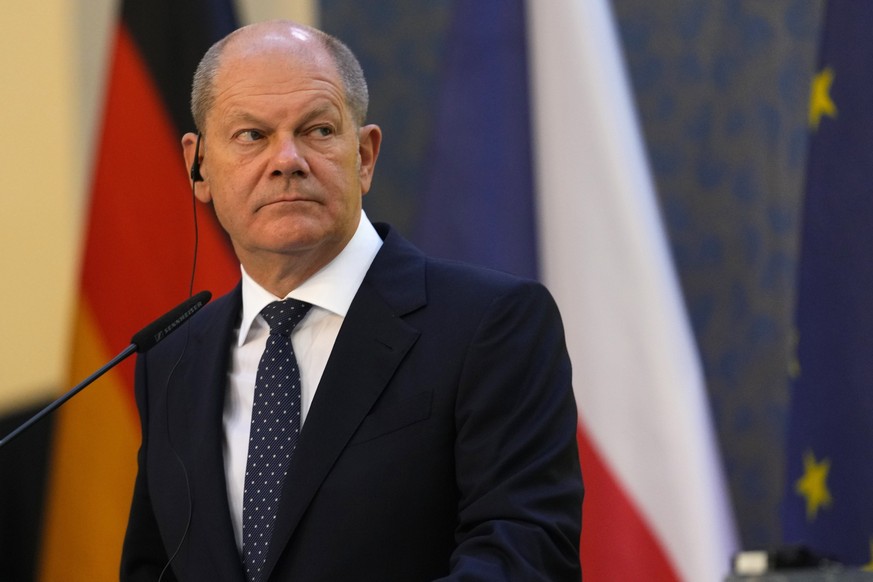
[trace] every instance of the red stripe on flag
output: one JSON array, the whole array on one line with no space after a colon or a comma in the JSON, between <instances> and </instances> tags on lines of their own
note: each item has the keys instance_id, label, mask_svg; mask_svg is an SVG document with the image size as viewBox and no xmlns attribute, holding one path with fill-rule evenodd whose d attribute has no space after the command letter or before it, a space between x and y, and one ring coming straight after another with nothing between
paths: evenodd
<instances>
[{"instance_id":1,"label":"red stripe on flag","mask_svg":"<svg viewBox=\"0 0 873 582\"><path fill-rule=\"evenodd\" d=\"M644 580L656 582L667 582L680 580L666 553L636 507L632 499L616 479L591 441L584 426L580 424L577 434L580 457L585 485L585 500L583 512L583 525L580 551L585 582L594 582L620 580Z\"/></svg>"},{"instance_id":2,"label":"red stripe on flag","mask_svg":"<svg viewBox=\"0 0 873 582\"><path fill-rule=\"evenodd\" d=\"M82 291L93 308L96 321L110 349L122 349L138 329L187 296L194 241L191 192L181 153L180 142L146 67L124 25L118 29L105 111L101 143L95 172L83 270ZM206 214L200 222L200 270L197 283L211 285L215 294L228 290L239 277L238 265L213 216Z\"/></svg>"}]
</instances>

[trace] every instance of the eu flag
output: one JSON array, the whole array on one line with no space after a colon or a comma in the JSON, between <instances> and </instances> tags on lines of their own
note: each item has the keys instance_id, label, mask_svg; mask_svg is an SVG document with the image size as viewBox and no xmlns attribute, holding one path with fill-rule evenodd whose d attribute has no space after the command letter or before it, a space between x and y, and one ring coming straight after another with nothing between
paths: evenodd
<instances>
[{"instance_id":1,"label":"eu flag","mask_svg":"<svg viewBox=\"0 0 873 582\"><path fill-rule=\"evenodd\" d=\"M796 320L798 333L796 376L791 395L783 512L783 532L786 543L803 543L815 551L851 565L870 564L873 541L873 351L873 35L873 5L866 2L829 2L826 9L820 57L813 79L809 113L810 146L800 254Z\"/></svg>"}]
</instances>

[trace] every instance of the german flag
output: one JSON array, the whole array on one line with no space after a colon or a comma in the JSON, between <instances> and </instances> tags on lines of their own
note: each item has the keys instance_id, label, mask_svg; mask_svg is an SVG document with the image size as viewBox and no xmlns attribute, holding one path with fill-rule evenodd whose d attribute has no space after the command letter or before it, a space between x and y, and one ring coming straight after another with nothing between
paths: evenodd
<instances>
[{"instance_id":1,"label":"german flag","mask_svg":"<svg viewBox=\"0 0 873 582\"><path fill-rule=\"evenodd\" d=\"M132 333L188 296L195 242L191 187L181 153L180 136L194 128L187 106L192 75L198 61L209 46L237 26L231 0L125 0L121 6L109 70L98 152L92 178L90 205L73 335L70 385L77 383L128 345ZM40 580L116 580L136 466L136 453L139 443L139 423L133 396L133 364L131 359L72 400L59 413L54 434L39 571ZM195 290L208 289L217 295L226 291L239 279L238 263L213 215L201 208L199 220L199 254Z\"/></svg>"}]
</instances>

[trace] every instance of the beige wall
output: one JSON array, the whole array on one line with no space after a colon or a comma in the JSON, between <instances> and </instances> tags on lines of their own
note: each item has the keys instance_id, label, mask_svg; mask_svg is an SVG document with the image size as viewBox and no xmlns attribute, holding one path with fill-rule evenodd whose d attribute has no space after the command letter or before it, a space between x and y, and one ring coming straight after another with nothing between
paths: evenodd
<instances>
[{"instance_id":1,"label":"beige wall","mask_svg":"<svg viewBox=\"0 0 873 582\"><path fill-rule=\"evenodd\" d=\"M74 91L75 54L70 50L76 40L70 26L72 7L68 0L44 0L37 2L18 0L4 5L4 16L0 24L0 126L5 137L0 139L0 240L0 303L2 307L3 330L0 351L0 410L41 397L62 378L63 356L68 335L73 281L78 250L78 218L76 201L81 195L82 170L76 161L76 99Z\"/></svg>"},{"instance_id":2,"label":"beige wall","mask_svg":"<svg viewBox=\"0 0 873 582\"><path fill-rule=\"evenodd\" d=\"M115 0L12 0L6 3L0 25L0 125L4 134L0 141L0 300L3 338L0 342L0 413L45 399L68 387L66 378L68 342L77 284L82 218L87 206L87 193L95 129L100 118L105 64L115 11ZM246 22L282 17L316 23L316 0L239 0L240 19Z\"/></svg>"}]
</instances>

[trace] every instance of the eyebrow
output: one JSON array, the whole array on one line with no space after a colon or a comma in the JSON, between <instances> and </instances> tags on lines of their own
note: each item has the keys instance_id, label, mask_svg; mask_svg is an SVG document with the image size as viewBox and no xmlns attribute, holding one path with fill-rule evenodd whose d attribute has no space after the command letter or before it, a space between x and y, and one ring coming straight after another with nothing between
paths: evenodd
<instances>
[{"instance_id":1,"label":"eyebrow","mask_svg":"<svg viewBox=\"0 0 873 582\"><path fill-rule=\"evenodd\" d=\"M308 124L319 117L336 112L341 121L342 116L340 111L330 103L316 108L303 116L299 125L304 126Z\"/></svg>"},{"instance_id":2,"label":"eyebrow","mask_svg":"<svg viewBox=\"0 0 873 582\"><path fill-rule=\"evenodd\" d=\"M238 111L232 111L224 117L232 123L250 123L259 126L264 126L269 124L264 118L248 111L240 110ZM319 117L337 112L338 117L342 118L341 114L333 104L326 104L317 107L305 114L297 124L299 126L304 126L308 124Z\"/></svg>"}]
</instances>

